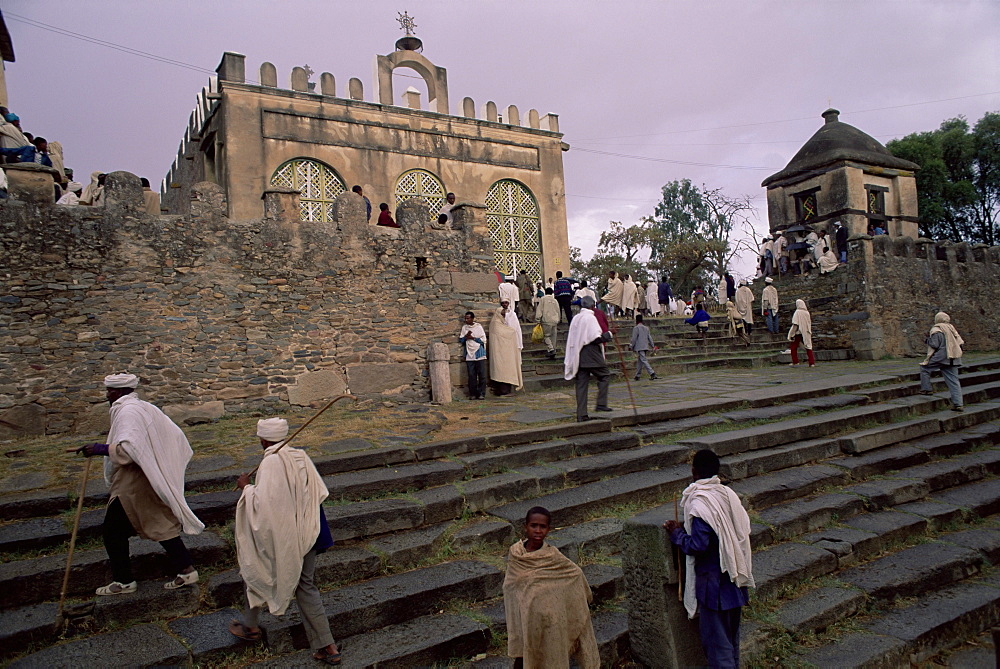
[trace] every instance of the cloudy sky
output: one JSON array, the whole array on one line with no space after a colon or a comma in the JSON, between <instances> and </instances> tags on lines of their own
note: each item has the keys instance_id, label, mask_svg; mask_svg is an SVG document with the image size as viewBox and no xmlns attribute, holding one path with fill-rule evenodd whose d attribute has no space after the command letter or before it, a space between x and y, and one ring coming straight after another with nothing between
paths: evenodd
<instances>
[{"instance_id":1,"label":"cloudy sky","mask_svg":"<svg viewBox=\"0 0 1000 669\"><path fill-rule=\"evenodd\" d=\"M757 228L766 230L766 206L761 180L781 168L822 123L821 112L831 105L841 110L841 118L883 141L937 127L943 119L963 115L974 122L987 111L1000 111L1000 2L944 0L614 1L585 0L547 1L339 0L190 0L3 0L0 4L15 45L16 62L6 64L10 105L30 132L63 141L68 165L85 178L92 171L129 170L158 184L171 164L196 95L226 50L246 54L249 79L264 60L276 64L281 87L296 64L333 73L342 89L349 77L360 77L371 100L374 54L390 52L399 32L397 10L414 15L427 58L447 69L453 114L465 95L477 101L557 113L571 151L564 154L570 241L589 257L609 219L633 224L652 212L664 183L683 178L735 195L750 194L759 208ZM752 263L745 259L737 269L747 273ZM420 87L418 79L398 81Z\"/></svg>"}]
</instances>

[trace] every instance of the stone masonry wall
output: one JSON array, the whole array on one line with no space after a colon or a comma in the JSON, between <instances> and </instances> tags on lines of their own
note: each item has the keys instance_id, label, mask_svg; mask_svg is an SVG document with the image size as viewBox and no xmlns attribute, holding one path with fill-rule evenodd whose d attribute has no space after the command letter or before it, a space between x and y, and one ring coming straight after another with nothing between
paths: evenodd
<instances>
[{"instance_id":1,"label":"stone masonry wall","mask_svg":"<svg viewBox=\"0 0 1000 669\"><path fill-rule=\"evenodd\" d=\"M454 341L464 310L478 307L497 290L483 209L470 205L456 210L456 230L431 230L426 203L414 198L396 211L402 230L367 225L362 199L347 192L336 202L335 223L298 222L296 201L283 209L291 215L252 221L228 221L222 192L214 184L200 183L193 189L190 216L148 216L141 212L142 192L137 177L118 171L108 176L105 208L40 206L13 200L0 201L0 399L0 437L89 430L107 418L101 383L103 375L124 369L141 375L143 396L159 405L222 404L227 411L302 405L349 390L356 395L388 395L427 399L425 352L429 341Z\"/></svg>"}]
</instances>

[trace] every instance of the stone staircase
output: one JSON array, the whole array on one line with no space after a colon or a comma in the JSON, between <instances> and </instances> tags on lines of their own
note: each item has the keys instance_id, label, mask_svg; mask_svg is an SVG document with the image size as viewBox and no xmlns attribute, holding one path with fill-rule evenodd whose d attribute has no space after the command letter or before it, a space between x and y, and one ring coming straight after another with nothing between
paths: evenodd
<instances>
[{"instance_id":1,"label":"stone staircase","mask_svg":"<svg viewBox=\"0 0 1000 669\"><path fill-rule=\"evenodd\" d=\"M673 500L689 481L691 452L708 446L723 456L723 473L751 511L757 590L744 622L743 643L746 662L808 662L822 667L892 666L927 657L1000 622L1000 578L990 567L1000 553L1000 357L969 364L962 375L966 412L950 412L944 395L918 396L915 375L860 374L825 377L693 402L679 402L610 413L605 419L422 444L386 447L313 457L332 493L325 510L337 545L318 559L317 574L332 629L345 648L344 667L460 666L506 667L501 558L517 536L526 510L537 503L551 509L556 527L549 540L582 566L595 592L594 620L604 667L630 657L630 624L621 568L622 527L625 519L640 513L672 518ZM59 667L164 664L291 667L312 663L294 603L284 618L262 616L267 645L251 646L228 635L227 624L244 599L230 544L236 493L230 490L236 471L191 476L189 502L210 529L187 541L203 579L197 588L163 591L166 560L157 544L134 539L135 570L145 578L136 594L95 600L92 590L110 577L99 540L101 508L86 511L70 583L70 625L61 640L54 620L65 557L70 499L55 493L0 497L0 592L0 649L11 667ZM100 485L87 492L87 505L102 504Z\"/></svg>"}]
</instances>

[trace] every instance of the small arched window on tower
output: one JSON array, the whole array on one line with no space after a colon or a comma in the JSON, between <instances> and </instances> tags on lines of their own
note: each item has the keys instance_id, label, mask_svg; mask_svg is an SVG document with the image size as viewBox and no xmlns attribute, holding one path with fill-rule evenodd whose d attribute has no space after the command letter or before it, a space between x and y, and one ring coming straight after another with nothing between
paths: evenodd
<instances>
[{"instance_id":1,"label":"small arched window on tower","mask_svg":"<svg viewBox=\"0 0 1000 669\"><path fill-rule=\"evenodd\" d=\"M403 173L397 182L395 189L395 200L397 208L400 204L413 197L421 197L427 202L430 212L431 222L436 222L439 212L444 205L446 196L446 191L443 183L435 174L423 169L412 169Z\"/></svg>"},{"instance_id":2,"label":"small arched window on tower","mask_svg":"<svg viewBox=\"0 0 1000 669\"><path fill-rule=\"evenodd\" d=\"M520 182L510 179L504 179L493 184L487 193L487 221L494 247L495 260L498 270L508 275L514 275L525 269L533 282L542 278L540 220L537 202L529 189Z\"/></svg>"},{"instance_id":3,"label":"small arched window on tower","mask_svg":"<svg viewBox=\"0 0 1000 669\"><path fill-rule=\"evenodd\" d=\"M294 189L300 191L300 221L329 222L333 217L333 204L337 197L346 191L346 185L333 168L321 162L306 158L297 158L288 161L280 166L274 173L271 179L271 186Z\"/></svg>"}]
</instances>

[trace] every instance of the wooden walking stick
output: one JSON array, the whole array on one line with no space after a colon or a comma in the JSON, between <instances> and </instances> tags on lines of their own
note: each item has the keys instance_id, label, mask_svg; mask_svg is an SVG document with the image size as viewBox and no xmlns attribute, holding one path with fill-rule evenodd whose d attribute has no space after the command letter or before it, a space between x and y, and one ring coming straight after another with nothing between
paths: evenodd
<instances>
[{"instance_id":1,"label":"wooden walking stick","mask_svg":"<svg viewBox=\"0 0 1000 669\"><path fill-rule=\"evenodd\" d=\"M629 375L625 365L624 358L621 347L617 338L616 329L609 327L609 332L611 333L619 358L623 374L627 387L631 402L634 416L637 416L637 409L633 393L629 379Z\"/></svg>"},{"instance_id":2,"label":"wooden walking stick","mask_svg":"<svg viewBox=\"0 0 1000 669\"><path fill-rule=\"evenodd\" d=\"M78 497L77 508L70 540L66 567L62 584L56 621L57 627L61 627L64 621L63 614L69 579L74 551L82 510L89 474L91 460L88 456Z\"/></svg>"},{"instance_id":3,"label":"wooden walking stick","mask_svg":"<svg viewBox=\"0 0 1000 669\"><path fill-rule=\"evenodd\" d=\"M346 398L356 399L356 397L350 394L343 394L337 396L332 399L306 422L301 426L287 439L280 446L275 452L280 450L286 446L313 421L321 415L336 402L341 399ZM247 475L251 477L259 470L259 464Z\"/></svg>"},{"instance_id":4,"label":"wooden walking stick","mask_svg":"<svg viewBox=\"0 0 1000 669\"><path fill-rule=\"evenodd\" d=\"M678 601L683 602L683 590L685 575L685 567L686 557L680 550L678 546L673 546L677 552L678 578ZM678 502L678 495L675 494L674 498L675 520L680 521Z\"/></svg>"}]
</instances>

